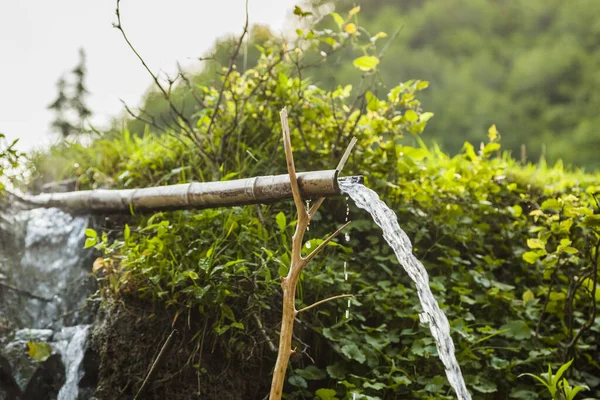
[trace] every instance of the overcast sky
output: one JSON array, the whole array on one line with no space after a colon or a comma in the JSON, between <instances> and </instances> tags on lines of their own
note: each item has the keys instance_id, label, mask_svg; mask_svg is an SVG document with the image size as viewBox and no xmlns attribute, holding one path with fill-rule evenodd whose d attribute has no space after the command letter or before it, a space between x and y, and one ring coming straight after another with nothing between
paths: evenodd
<instances>
[{"instance_id":1,"label":"overcast sky","mask_svg":"<svg viewBox=\"0 0 600 400\"><path fill-rule=\"evenodd\" d=\"M150 79L112 24L115 20L116 0L0 0L0 131L11 139L20 138L20 149L27 150L50 143L49 127L52 115L47 106L56 96L56 82L61 75L71 70L78 63L78 48L83 47L87 54L87 86L90 93L88 104L95 116L91 121L95 124L104 124L122 111L121 99L132 105L137 105L150 84ZM180 62L184 67L194 65L193 59L205 54L216 38L228 33L241 33L245 16L245 0L121 0L122 23L130 39L152 69L172 73L176 71L176 63ZM250 23L267 23L277 32L285 31L286 20L297 0L249 0Z\"/></svg>"}]
</instances>

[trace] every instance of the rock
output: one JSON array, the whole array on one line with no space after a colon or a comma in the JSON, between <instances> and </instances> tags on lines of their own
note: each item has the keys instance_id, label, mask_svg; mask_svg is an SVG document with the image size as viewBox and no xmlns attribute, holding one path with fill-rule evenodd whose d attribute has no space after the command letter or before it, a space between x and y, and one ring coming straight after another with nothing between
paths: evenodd
<instances>
[{"instance_id":1,"label":"rock","mask_svg":"<svg viewBox=\"0 0 600 400\"><path fill-rule=\"evenodd\" d=\"M61 388L65 382L65 367L59 354L54 354L41 364L36 370L34 374L28 383L23 395L22 400L54 400L56 399Z\"/></svg>"}]
</instances>

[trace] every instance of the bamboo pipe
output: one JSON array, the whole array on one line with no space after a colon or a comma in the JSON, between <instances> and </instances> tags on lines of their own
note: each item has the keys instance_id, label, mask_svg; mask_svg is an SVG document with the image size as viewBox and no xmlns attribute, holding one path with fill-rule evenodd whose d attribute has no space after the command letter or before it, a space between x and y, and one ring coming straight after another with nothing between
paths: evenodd
<instances>
[{"instance_id":1,"label":"bamboo pipe","mask_svg":"<svg viewBox=\"0 0 600 400\"><path fill-rule=\"evenodd\" d=\"M196 209L270 203L293 198L289 174L272 176L262 176L238 180L171 185L148 188L116 190L100 189L58 193L47 193L33 196L24 195L20 198L32 206L66 208L74 211L97 212L128 212L132 209L136 211L152 211L197 208ZM338 183L338 170L324 170L299 173L298 178L299 187L303 198L309 199L336 196L340 194ZM363 177L348 177L360 181Z\"/></svg>"}]
</instances>

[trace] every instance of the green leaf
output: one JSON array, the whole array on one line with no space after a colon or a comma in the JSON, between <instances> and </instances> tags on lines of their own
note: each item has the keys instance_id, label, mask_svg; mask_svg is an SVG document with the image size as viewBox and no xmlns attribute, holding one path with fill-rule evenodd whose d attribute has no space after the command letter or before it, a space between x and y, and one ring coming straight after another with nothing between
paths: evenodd
<instances>
[{"instance_id":1,"label":"green leaf","mask_svg":"<svg viewBox=\"0 0 600 400\"><path fill-rule=\"evenodd\" d=\"M333 18L336 24L341 28L344 23L344 19L337 13L335 12L331 12L330 14Z\"/></svg>"},{"instance_id":2,"label":"green leaf","mask_svg":"<svg viewBox=\"0 0 600 400\"><path fill-rule=\"evenodd\" d=\"M406 111L404 116L406 120L410 122L414 122L418 121L419 117L417 113L413 110L410 109Z\"/></svg>"},{"instance_id":3,"label":"green leaf","mask_svg":"<svg viewBox=\"0 0 600 400\"><path fill-rule=\"evenodd\" d=\"M419 117L419 121L422 122L426 122L434 116L434 113L430 112L423 112Z\"/></svg>"},{"instance_id":4,"label":"green leaf","mask_svg":"<svg viewBox=\"0 0 600 400\"><path fill-rule=\"evenodd\" d=\"M305 379L302 377L298 375L292 375L288 380L288 382L292 385L303 388L307 388L309 386L308 385Z\"/></svg>"},{"instance_id":5,"label":"green leaf","mask_svg":"<svg viewBox=\"0 0 600 400\"><path fill-rule=\"evenodd\" d=\"M493 393L497 391L497 386L495 383L480 376L477 377L477 381L476 383L472 385L473 389L481 393Z\"/></svg>"},{"instance_id":6,"label":"green leaf","mask_svg":"<svg viewBox=\"0 0 600 400\"><path fill-rule=\"evenodd\" d=\"M279 212L276 216L276 222L281 232L285 232L285 230L287 226L287 222L285 214L283 212Z\"/></svg>"},{"instance_id":7,"label":"green leaf","mask_svg":"<svg viewBox=\"0 0 600 400\"><path fill-rule=\"evenodd\" d=\"M366 361L366 357L362 351L360 350L356 344L352 343L353 344L347 344L343 346L342 346L341 350L344 355L349 358L357 361L362 364Z\"/></svg>"},{"instance_id":8,"label":"green leaf","mask_svg":"<svg viewBox=\"0 0 600 400\"><path fill-rule=\"evenodd\" d=\"M350 10L348 15L351 17L359 13L361 9L361 7L360 6L356 6Z\"/></svg>"},{"instance_id":9,"label":"green leaf","mask_svg":"<svg viewBox=\"0 0 600 400\"><path fill-rule=\"evenodd\" d=\"M294 15L298 16L302 18L313 14L313 13L308 11L304 11L303 9L296 5L293 11Z\"/></svg>"},{"instance_id":10,"label":"green leaf","mask_svg":"<svg viewBox=\"0 0 600 400\"><path fill-rule=\"evenodd\" d=\"M370 71L376 68L379 63L379 59L377 57L371 56L362 56L357 58L353 61L353 65L357 68L363 71Z\"/></svg>"},{"instance_id":11,"label":"green leaf","mask_svg":"<svg viewBox=\"0 0 600 400\"><path fill-rule=\"evenodd\" d=\"M124 231L124 239L127 241L129 239L130 235L130 228L128 224L125 224Z\"/></svg>"},{"instance_id":12,"label":"green leaf","mask_svg":"<svg viewBox=\"0 0 600 400\"><path fill-rule=\"evenodd\" d=\"M97 238L97 232L93 229L89 229L89 228L85 230L85 233L88 238Z\"/></svg>"},{"instance_id":13,"label":"green leaf","mask_svg":"<svg viewBox=\"0 0 600 400\"><path fill-rule=\"evenodd\" d=\"M522 259L523 257L523 260L531 264L534 264L539 258L540 257L537 252L533 252L531 251L523 254Z\"/></svg>"},{"instance_id":14,"label":"green leaf","mask_svg":"<svg viewBox=\"0 0 600 400\"><path fill-rule=\"evenodd\" d=\"M307 380L320 380L325 379L327 375L324 371L313 365L309 365L309 366L303 369L300 369L293 371L297 374L301 376Z\"/></svg>"},{"instance_id":15,"label":"green leaf","mask_svg":"<svg viewBox=\"0 0 600 400\"><path fill-rule=\"evenodd\" d=\"M338 380L343 380L346 376L347 372L342 363L337 362L332 365L327 366L326 368L327 372L331 378Z\"/></svg>"},{"instance_id":16,"label":"green leaf","mask_svg":"<svg viewBox=\"0 0 600 400\"><path fill-rule=\"evenodd\" d=\"M498 137L498 132L495 124L488 129L488 137L492 142L496 140Z\"/></svg>"},{"instance_id":17,"label":"green leaf","mask_svg":"<svg viewBox=\"0 0 600 400\"><path fill-rule=\"evenodd\" d=\"M322 388L323 389L318 389L314 394L320 398L320 400L335 400L339 399L336 396L337 394L335 390Z\"/></svg>"},{"instance_id":18,"label":"green leaf","mask_svg":"<svg viewBox=\"0 0 600 400\"><path fill-rule=\"evenodd\" d=\"M506 324L501 327L502 330L506 329L506 331L502 334L507 337L517 339L517 340L528 339L532 336L531 330L528 325L526 321L522 320L514 320Z\"/></svg>"},{"instance_id":19,"label":"green leaf","mask_svg":"<svg viewBox=\"0 0 600 400\"><path fill-rule=\"evenodd\" d=\"M87 238L84 245L84 248L89 248L95 246L97 242L97 239L95 238Z\"/></svg>"},{"instance_id":20,"label":"green leaf","mask_svg":"<svg viewBox=\"0 0 600 400\"><path fill-rule=\"evenodd\" d=\"M524 292L522 296L523 304L525 305L535 299L535 296L531 290L528 290Z\"/></svg>"},{"instance_id":21,"label":"green leaf","mask_svg":"<svg viewBox=\"0 0 600 400\"><path fill-rule=\"evenodd\" d=\"M571 365L573 361L573 359L571 359L571 360L562 365L554 376L551 382L554 386L556 386L560 380L562 376Z\"/></svg>"},{"instance_id":22,"label":"green leaf","mask_svg":"<svg viewBox=\"0 0 600 400\"><path fill-rule=\"evenodd\" d=\"M375 111L379 110L380 106L380 103L377 97L370 91L366 92L365 96L367 103L367 109L370 111Z\"/></svg>"},{"instance_id":23,"label":"green leaf","mask_svg":"<svg viewBox=\"0 0 600 400\"><path fill-rule=\"evenodd\" d=\"M541 208L543 210L549 209L558 210L562 207L562 203L559 200L555 199L549 199L547 200L546 200L542 203Z\"/></svg>"},{"instance_id":24,"label":"green leaf","mask_svg":"<svg viewBox=\"0 0 600 400\"><path fill-rule=\"evenodd\" d=\"M377 34L370 38L371 42L376 42L378 39L387 37L387 33L383 32L378 32Z\"/></svg>"},{"instance_id":25,"label":"green leaf","mask_svg":"<svg viewBox=\"0 0 600 400\"><path fill-rule=\"evenodd\" d=\"M545 244L539 239L535 238L531 238L527 240L527 244L529 248L534 249L545 249Z\"/></svg>"}]
</instances>

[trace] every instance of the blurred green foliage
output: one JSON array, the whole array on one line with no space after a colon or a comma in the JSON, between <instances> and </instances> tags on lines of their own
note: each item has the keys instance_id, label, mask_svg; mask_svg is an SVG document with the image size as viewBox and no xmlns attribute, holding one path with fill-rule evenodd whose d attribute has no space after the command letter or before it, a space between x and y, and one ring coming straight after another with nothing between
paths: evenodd
<instances>
[{"instance_id":1,"label":"blurred green foliage","mask_svg":"<svg viewBox=\"0 0 600 400\"><path fill-rule=\"evenodd\" d=\"M598 264L600 253L600 176L565 169L561 163L522 166L501 150L496 126L489 127L487 143L477 148L466 142L457 156L448 156L436 146L426 146L419 136L433 115L423 111L419 100L429 83L409 80L384 92L378 77L384 73L380 55L390 36L368 33L357 21L363 10L330 15L332 30L301 28L294 46L275 41L263 42L255 65L223 74L218 85L191 84L189 93L198 95L189 125L168 124L158 131L114 131L88 145L64 144L37 158L32 166L60 165L66 176L77 176L80 188L110 187L125 188L285 173L278 112L287 105L298 170L330 169L336 163L352 135L359 141L343 173L365 175L367 185L376 190L396 213L428 271L433 292L450 320L460 365L475 399L545 398L533 380L518 375L539 372L548 364L555 368L574 358L568 372L571 385L589 385L591 396L600 397L599 363ZM265 343L277 342L281 299L279 277L287 273L295 214L291 204L135 215L116 230L89 231L86 244L104 252L92 268L101 284L100 294L108 301L122 301L133 295L168 307L178 319L200 312L208 325L195 337L225 348L229 357L237 362L252 362L254 356L276 360ZM299 355L292 361L285 392L288 398L352 399L453 399L428 328L419 323L420 308L415 290L369 217L351 206L350 241L333 243L304 272L297 295L298 309L334 294L353 293L349 318L345 319L346 301L330 302L301 315L294 341ZM351 70L362 77L359 84L322 89L306 76L313 66L345 53L353 55L338 71ZM329 199L311 225L308 237L312 248L345 220L344 198ZM485 137L488 120L474 122L467 107L459 115L477 137ZM194 353L189 363L203 371ZM348 265L349 279L344 281L343 263ZM301 8L296 14L310 18Z\"/></svg>"},{"instance_id":2,"label":"blurred green foliage","mask_svg":"<svg viewBox=\"0 0 600 400\"><path fill-rule=\"evenodd\" d=\"M417 77L431 82L431 88L420 97L424 106L438 116L429 124L428 137L440 144L444 150L454 153L460 149L464 141L480 143L480 132L494 122L503 133L503 146L519 158L521 144L525 144L528 158L536 163L542 155L553 163L560 159L569 164L590 169L600 169L600 158L597 153L600 148L600 75L600 2L592 0L573 1L545 0L340 0L332 2L342 14L356 5L361 6L360 23L373 32L384 31L390 34L400 28L398 37L387 49L381 68L382 80L390 87L401 81ZM320 69L311 75L320 86L329 87L340 82L357 83L361 77L348 63L348 57L331 58L329 70ZM336 23L326 16L322 23L330 27ZM312 0L317 4L331 3L323 0Z\"/></svg>"}]
</instances>

